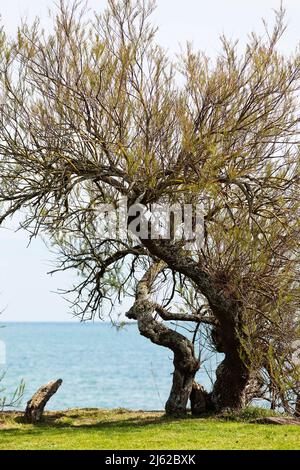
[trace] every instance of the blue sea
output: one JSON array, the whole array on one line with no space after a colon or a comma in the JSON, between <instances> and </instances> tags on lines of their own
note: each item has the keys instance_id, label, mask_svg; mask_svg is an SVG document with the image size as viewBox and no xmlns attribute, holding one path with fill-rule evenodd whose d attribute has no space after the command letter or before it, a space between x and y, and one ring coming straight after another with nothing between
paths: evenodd
<instances>
[{"instance_id":1,"label":"blue sea","mask_svg":"<svg viewBox=\"0 0 300 470\"><path fill-rule=\"evenodd\" d=\"M122 407L130 409L159 410L163 409L171 386L173 365L171 352L154 344L139 335L136 324L128 325L119 330L107 323L7 323L0 330L0 343L6 351L6 364L0 366L1 372L6 371L4 379L0 385L0 390L4 386L11 392L23 378L25 382L25 392L22 407L39 387L51 380L61 378L64 383L48 404L48 408L53 410L80 407L115 408ZM198 379L209 388L210 384L207 374L203 370L199 375Z\"/></svg>"}]
</instances>

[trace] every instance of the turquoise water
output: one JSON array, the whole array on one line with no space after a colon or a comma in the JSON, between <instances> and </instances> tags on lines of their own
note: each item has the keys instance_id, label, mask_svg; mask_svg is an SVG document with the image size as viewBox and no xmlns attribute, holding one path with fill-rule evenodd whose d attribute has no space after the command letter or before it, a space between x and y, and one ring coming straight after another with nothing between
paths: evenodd
<instances>
[{"instance_id":1,"label":"turquoise water","mask_svg":"<svg viewBox=\"0 0 300 470\"><path fill-rule=\"evenodd\" d=\"M169 350L159 347L139 335L135 324L129 325L118 331L109 324L99 323L8 323L0 331L0 341L4 342L6 350L6 365L0 369L6 371L4 383L8 390L15 388L21 379L25 380L26 388L22 406L41 385L53 379L63 378L63 384L47 407L54 410L78 407L99 407L110 408L123 407L133 409L158 410L163 408L170 389L172 377L172 355ZM202 383L209 385L207 375L203 372L200 378Z\"/></svg>"}]
</instances>

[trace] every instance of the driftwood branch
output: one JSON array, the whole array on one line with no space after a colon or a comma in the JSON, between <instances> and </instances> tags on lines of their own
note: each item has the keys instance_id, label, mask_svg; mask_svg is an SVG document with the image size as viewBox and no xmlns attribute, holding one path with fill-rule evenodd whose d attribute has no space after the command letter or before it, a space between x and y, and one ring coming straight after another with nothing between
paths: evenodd
<instances>
[{"instance_id":1,"label":"driftwood branch","mask_svg":"<svg viewBox=\"0 0 300 470\"><path fill-rule=\"evenodd\" d=\"M62 383L62 379L57 379L59 380L52 381L42 386L32 397L28 402L26 408L24 417L27 422L34 424L40 422L42 418L45 406L52 396L56 393L58 389Z\"/></svg>"},{"instance_id":2,"label":"driftwood branch","mask_svg":"<svg viewBox=\"0 0 300 470\"><path fill-rule=\"evenodd\" d=\"M300 419L298 419L291 417L263 417L265 418L260 418L253 421L251 422L254 423L260 424L285 425L300 425Z\"/></svg>"}]
</instances>

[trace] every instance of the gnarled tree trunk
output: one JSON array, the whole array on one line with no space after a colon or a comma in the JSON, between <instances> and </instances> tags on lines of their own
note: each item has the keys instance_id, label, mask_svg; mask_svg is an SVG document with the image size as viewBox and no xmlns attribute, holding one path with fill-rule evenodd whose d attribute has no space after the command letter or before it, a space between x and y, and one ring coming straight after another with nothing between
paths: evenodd
<instances>
[{"instance_id":1,"label":"gnarled tree trunk","mask_svg":"<svg viewBox=\"0 0 300 470\"><path fill-rule=\"evenodd\" d=\"M199 367L199 363L195 357L193 344L189 340L179 333L166 327L166 326L153 319L154 309L150 302L144 301L137 301L134 306L127 314L128 318L137 320L140 333L149 339L154 343L161 346L166 347L173 351L174 357L174 366L173 381L170 395L166 403L165 410L167 415L182 415L186 413L187 404L190 396L195 375Z\"/></svg>"},{"instance_id":2,"label":"gnarled tree trunk","mask_svg":"<svg viewBox=\"0 0 300 470\"><path fill-rule=\"evenodd\" d=\"M194 354L194 346L186 337L162 324L154 318L155 310L155 304L148 299L150 288L155 278L159 273L164 265L164 263L159 263L153 265L146 273L139 283L136 294L136 300L133 306L126 315L129 319L133 319L137 320L139 330L141 334L149 339L156 344L168 348L173 351L174 357L174 367L173 382L171 392L165 407L166 414L171 415L182 415L186 413L187 404L190 396L195 375L199 367L199 363Z\"/></svg>"},{"instance_id":3,"label":"gnarled tree trunk","mask_svg":"<svg viewBox=\"0 0 300 470\"><path fill-rule=\"evenodd\" d=\"M211 402L216 411L229 410L240 410L249 400L249 385L252 378L252 373L241 358L241 344L238 334L242 334L242 324L238 309L238 305L235 301L222 293L222 288L220 288L212 277L188 256L182 256L178 247L170 244L166 241L154 241L150 238L142 241L149 251L172 269L183 274L193 281L207 299L211 310L217 322L216 333L216 338L213 338L217 351L225 354L225 358L216 371L216 379L211 396ZM152 306L152 313L147 315L148 332L139 325L141 334L150 338L154 343L169 347L174 351L174 360L175 370L173 388L174 393L178 393L179 386L188 383L187 391L191 391L190 381L192 374L188 375L188 381L186 382L184 374L178 370L178 363L175 359L182 340L189 341L184 337L173 331L177 344L172 341L172 347L165 341L169 334L164 334L164 342L161 337L153 339L154 328L148 327L151 321L153 310ZM184 398L181 403L185 403L187 393L182 391ZM141 325L138 314L131 318L136 318ZM148 285L148 292L150 283L146 280L142 282ZM153 274L149 273L150 279ZM142 298L140 294L137 298ZM175 401L171 398L171 403Z\"/></svg>"},{"instance_id":4,"label":"gnarled tree trunk","mask_svg":"<svg viewBox=\"0 0 300 470\"><path fill-rule=\"evenodd\" d=\"M238 354L226 354L225 358L218 367L216 373L216 380L214 384L211 397L215 407L216 411L235 410L239 410L245 406L246 402L246 391L247 385L250 379L250 373L241 360Z\"/></svg>"},{"instance_id":5,"label":"gnarled tree trunk","mask_svg":"<svg viewBox=\"0 0 300 470\"><path fill-rule=\"evenodd\" d=\"M217 412L228 410L237 411L245 407L251 400L255 396L259 396L260 386L259 373L248 368L241 356L242 346L237 334L237 327L233 316L213 330L212 337L214 343L217 351L225 354L225 358L218 367L216 371L216 380L213 387L211 398Z\"/></svg>"},{"instance_id":6,"label":"gnarled tree trunk","mask_svg":"<svg viewBox=\"0 0 300 470\"><path fill-rule=\"evenodd\" d=\"M196 372L199 370L199 362L195 359L193 344L189 341L185 339L185 341L181 340L180 341L179 347L173 350L174 354L174 360L173 362L174 366L173 381L171 391L165 407L166 414L171 415L178 415L185 414L188 401L191 394ZM171 330L170 330L169 334L175 333Z\"/></svg>"},{"instance_id":7,"label":"gnarled tree trunk","mask_svg":"<svg viewBox=\"0 0 300 470\"><path fill-rule=\"evenodd\" d=\"M218 323L218 327L216 328L217 336L215 343L217 351L225 354L225 359L218 368L216 382L213 389L212 396L212 400L217 410L228 409L238 409L243 406L244 400L245 389L250 378L250 374L240 356L240 342L237 336L237 330L242 331L238 328L239 317L236 304L233 299L229 298L222 293L222 289L216 284L215 280L192 259L187 256L182 256L179 249L175 245L171 245L166 241L159 242L149 239L142 242L149 250L154 255L165 261L168 266L192 280L207 299L210 307Z\"/></svg>"}]
</instances>

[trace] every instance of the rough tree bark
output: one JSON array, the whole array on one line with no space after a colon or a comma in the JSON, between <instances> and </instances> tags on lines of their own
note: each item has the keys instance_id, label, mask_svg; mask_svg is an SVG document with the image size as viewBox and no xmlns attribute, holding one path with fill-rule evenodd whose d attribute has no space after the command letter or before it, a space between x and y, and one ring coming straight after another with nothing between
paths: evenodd
<instances>
[{"instance_id":1,"label":"rough tree bark","mask_svg":"<svg viewBox=\"0 0 300 470\"><path fill-rule=\"evenodd\" d=\"M172 386L170 395L166 403L165 409L167 415L185 414L188 401L189 400L196 373L199 368L199 362L195 359L193 346L188 340L184 341L181 339L177 347L173 349L174 355L174 369Z\"/></svg>"},{"instance_id":2,"label":"rough tree bark","mask_svg":"<svg viewBox=\"0 0 300 470\"><path fill-rule=\"evenodd\" d=\"M133 306L126 315L129 319L133 319L137 320L139 330L142 335L148 338L154 343L172 350L174 355L174 366L173 381L171 391L165 407L166 414L171 415L182 415L186 413L187 404L190 396L196 372L199 368L199 363L194 354L194 347L191 341L179 333L167 327L155 319L156 304L149 300L149 294L151 286L155 278L164 266L164 263L158 263L152 265L138 284L136 295L136 300Z\"/></svg>"},{"instance_id":3,"label":"rough tree bark","mask_svg":"<svg viewBox=\"0 0 300 470\"><path fill-rule=\"evenodd\" d=\"M213 404L211 400L211 395L204 388L204 387L194 381L190 397L191 407L191 411L193 416L198 417L204 414L205 412L213 410L214 408Z\"/></svg>"},{"instance_id":4,"label":"rough tree bark","mask_svg":"<svg viewBox=\"0 0 300 470\"><path fill-rule=\"evenodd\" d=\"M212 330L212 338L217 351L224 354L225 358L218 367L216 373L216 379L211 396L214 405L217 412L229 410L237 411L248 405L254 397L261 397L263 383L260 370L256 370L247 366L246 362L241 357L242 345L237 333L242 331L241 325L237 325L235 320L239 316L235 316L219 325Z\"/></svg>"},{"instance_id":5,"label":"rough tree bark","mask_svg":"<svg viewBox=\"0 0 300 470\"><path fill-rule=\"evenodd\" d=\"M226 354L224 361L218 366L216 373L216 380L214 384L211 398L214 404L216 411L220 412L227 410L241 410L246 404L247 399L246 390L250 378L250 374L239 357L239 355L233 354L232 355Z\"/></svg>"},{"instance_id":6,"label":"rough tree bark","mask_svg":"<svg viewBox=\"0 0 300 470\"><path fill-rule=\"evenodd\" d=\"M249 391L253 388L249 386L253 376L241 358L240 353L241 345L237 335L237 331L242 331L239 324L240 320L234 300L223 294L221 289L204 269L190 257L181 255L180 250L176 245L171 245L166 241L154 241L150 239L141 240L148 250L167 264L169 268L186 276L194 282L205 297L207 298L210 308L218 322L216 347L217 351L225 354L225 358L218 368L216 373L217 377L213 389L211 396L212 403L217 411L230 410L240 410L250 398Z\"/></svg>"},{"instance_id":7,"label":"rough tree bark","mask_svg":"<svg viewBox=\"0 0 300 470\"><path fill-rule=\"evenodd\" d=\"M32 398L28 401L24 416L25 420L29 423L35 424L41 421L44 409L47 403L51 397L55 394L62 383L62 379L58 379L58 380L50 382L43 386L34 394Z\"/></svg>"},{"instance_id":8,"label":"rough tree bark","mask_svg":"<svg viewBox=\"0 0 300 470\"><path fill-rule=\"evenodd\" d=\"M213 387L211 398L217 412L228 410L238 410L244 407L247 399L246 395L247 386L250 379L250 371L246 366L240 356L240 349L241 345L236 333L236 326L233 315L231 313L230 318L226 317L219 317L221 321L218 326L212 330L212 339L217 352L225 354L224 359L218 367L216 371L216 380Z\"/></svg>"}]
</instances>

